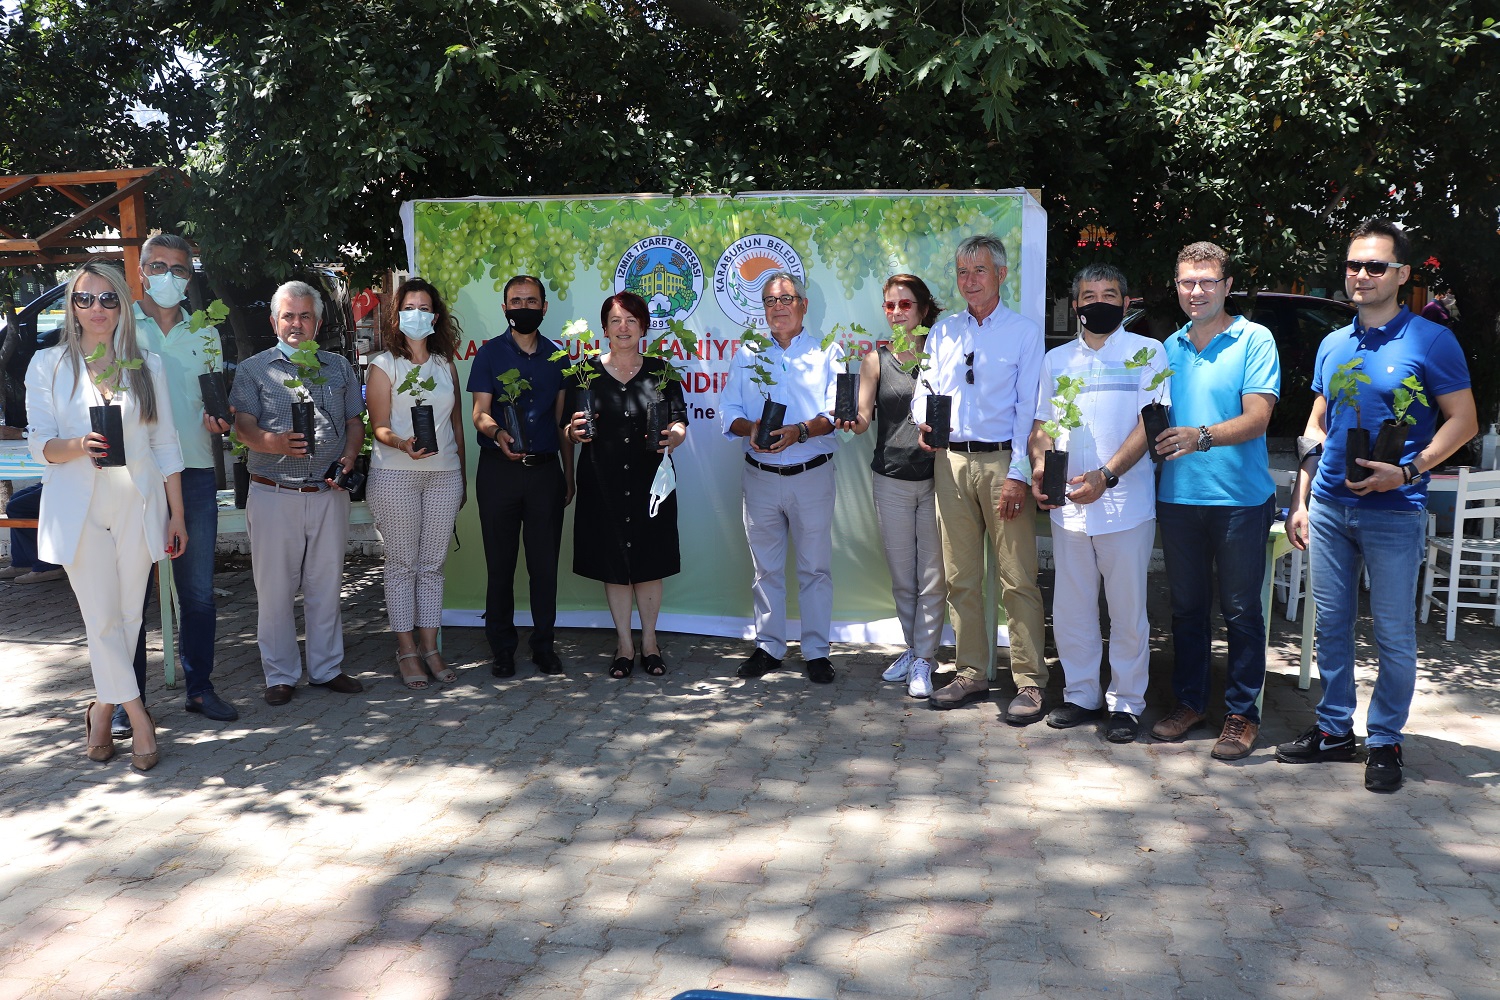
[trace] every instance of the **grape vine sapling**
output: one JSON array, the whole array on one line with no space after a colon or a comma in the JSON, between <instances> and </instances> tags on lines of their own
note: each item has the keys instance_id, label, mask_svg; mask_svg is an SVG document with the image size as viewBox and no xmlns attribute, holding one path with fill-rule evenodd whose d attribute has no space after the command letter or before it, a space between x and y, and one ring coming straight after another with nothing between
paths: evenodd
<instances>
[{"instance_id":1,"label":"grape vine sapling","mask_svg":"<svg viewBox=\"0 0 1500 1000\"><path fill-rule=\"evenodd\" d=\"M500 425L511 438L510 451L515 454L524 454L528 450L520 412L520 401L522 396L531 390L531 384L521 376L519 370L513 368L497 376L498 390L496 397L501 403Z\"/></svg>"},{"instance_id":2,"label":"grape vine sapling","mask_svg":"<svg viewBox=\"0 0 1500 1000\"><path fill-rule=\"evenodd\" d=\"M222 300L216 299L205 309L194 311L188 318L189 332L200 334L203 345L201 352L205 359L205 370L198 377L205 414L226 423L230 422L231 415L222 365L222 355L220 339L214 327L228 317L229 309Z\"/></svg>"},{"instance_id":3,"label":"grape vine sapling","mask_svg":"<svg viewBox=\"0 0 1500 1000\"><path fill-rule=\"evenodd\" d=\"M327 384L328 377L321 374L322 363L319 359L316 342L309 341L298 347L289 358L297 370L297 376L283 381L284 386L294 391L296 399L292 405L292 433L303 434L306 444L306 456L311 457L316 449L316 409L309 386Z\"/></svg>"},{"instance_id":4,"label":"grape vine sapling","mask_svg":"<svg viewBox=\"0 0 1500 1000\"><path fill-rule=\"evenodd\" d=\"M126 460L121 407L117 405L117 398L126 394L127 390L122 372L139 370L144 362L139 358L123 360L117 358L110 361L92 380L105 399L104 405L90 406L89 411L92 431L106 437L106 454L92 461L99 468L125 466ZM84 360L91 365L105 358L106 345L101 343Z\"/></svg>"},{"instance_id":5,"label":"grape vine sapling","mask_svg":"<svg viewBox=\"0 0 1500 1000\"><path fill-rule=\"evenodd\" d=\"M839 345L837 362L843 370L837 374L836 395L834 414L835 422L842 423L856 421L858 414L858 393L860 376L855 366L863 357L857 341L841 340L839 335L845 328L837 323L822 340L821 348L826 351L837 341ZM851 324L850 332L861 338L869 335L859 324Z\"/></svg>"},{"instance_id":6,"label":"grape vine sapling","mask_svg":"<svg viewBox=\"0 0 1500 1000\"><path fill-rule=\"evenodd\" d=\"M1060 506L1067 501L1068 459L1067 445L1070 432L1081 425L1082 414L1075 400L1085 386L1084 378L1061 375L1056 378L1054 393L1050 401L1055 417L1043 424L1042 431L1053 441L1053 447L1044 452L1043 491L1050 506Z\"/></svg>"},{"instance_id":7,"label":"grape vine sapling","mask_svg":"<svg viewBox=\"0 0 1500 1000\"><path fill-rule=\"evenodd\" d=\"M1370 459L1370 439L1368 430L1362 427L1359 402L1360 386L1371 383L1370 377L1361 371L1364 359L1360 357L1355 357L1337 368L1325 387L1332 406L1332 415L1336 415L1341 408L1352 408L1356 425L1346 429L1346 478L1352 482L1361 482L1370 476L1372 470L1358 464L1358 459Z\"/></svg>"},{"instance_id":8,"label":"grape vine sapling","mask_svg":"<svg viewBox=\"0 0 1500 1000\"><path fill-rule=\"evenodd\" d=\"M582 440L591 440L596 433L594 399L591 384L601 373L601 369L589 363L600 355L599 349L592 346L596 339L585 320L579 319L566 324L563 331L563 338L579 340L580 351L577 361L562 370L565 384L571 381L578 386L576 398L578 411L584 414L586 422ZM567 348L560 348L548 358L554 362L567 360L569 356Z\"/></svg>"},{"instance_id":9,"label":"grape vine sapling","mask_svg":"<svg viewBox=\"0 0 1500 1000\"><path fill-rule=\"evenodd\" d=\"M909 334L903 324L894 324L890 348L899 369L918 380L928 391L925 422L930 429L925 435L926 443L931 448L937 449L949 447L951 432L952 395L934 393L926 375L929 369L930 354L920 351L917 345L929 332L929 328L922 325L914 326ZM902 354L910 354L910 361L901 361Z\"/></svg>"},{"instance_id":10,"label":"grape vine sapling","mask_svg":"<svg viewBox=\"0 0 1500 1000\"><path fill-rule=\"evenodd\" d=\"M666 335L662 334L642 352L643 357L657 358L664 362L660 381L655 388L655 396L649 405L647 416L647 431L645 439L648 448L653 451L660 451L667 446L662 436L670 429L670 415L668 403L663 391L665 383L674 382L681 383L685 380L682 372L676 367L672 353L666 349ZM697 348L697 336L680 320L668 320L668 329L678 340L686 356L690 358L695 355Z\"/></svg>"},{"instance_id":11,"label":"grape vine sapling","mask_svg":"<svg viewBox=\"0 0 1500 1000\"><path fill-rule=\"evenodd\" d=\"M748 367L752 374L751 380L758 388L764 399L763 411L753 438L754 446L762 450L769 450L774 440L774 434L782 428L785 419L786 405L771 399L770 391L776 384L774 376L765 363L765 357L771 342L769 338L759 333L754 328L748 327L740 335L741 344L752 349L751 362Z\"/></svg>"},{"instance_id":12,"label":"grape vine sapling","mask_svg":"<svg viewBox=\"0 0 1500 1000\"><path fill-rule=\"evenodd\" d=\"M1383 421L1377 435L1373 451L1373 460L1399 466L1404 453L1408 427L1416 424L1416 417L1409 412L1414 402L1425 408L1429 406L1424 387L1416 375L1409 375L1393 392L1393 417Z\"/></svg>"},{"instance_id":13,"label":"grape vine sapling","mask_svg":"<svg viewBox=\"0 0 1500 1000\"><path fill-rule=\"evenodd\" d=\"M436 390L436 382L433 376L422 379L422 366L412 365L396 390L396 395L410 395L415 401L410 407L415 453L435 454L438 450L438 442L435 427L434 407L425 403L425 394Z\"/></svg>"},{"instance_id":14,"label":"grape vine sapling","mask_svg":"<svg viewBox=\"0 0 1500 1000\"><path fill-rule=\"evenodd\" d=\"M1169 377L1176 373L1172 368L1157 369L1151 348L1143 347L1131 358L1125 361L1125 368L1130 369L1148 368L1155 373L1147 386L1147 391L1156 394L1156 398L1141 409L1141 413L1147 442L1147 452L1154 464L1160 464L1165 458L1156 451L1156 439L1170 427L1169 409L1160 402L1161 394L1159 390Z\"/></svg>"}]
</instances>

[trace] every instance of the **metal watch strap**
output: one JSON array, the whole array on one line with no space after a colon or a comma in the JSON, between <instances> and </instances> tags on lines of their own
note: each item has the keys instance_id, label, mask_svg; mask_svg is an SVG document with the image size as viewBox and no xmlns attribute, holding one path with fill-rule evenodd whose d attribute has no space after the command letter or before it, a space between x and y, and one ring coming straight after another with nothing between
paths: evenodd
<instances>
[{"instance_id":1,"label":"metal watch strap","mask_svg":"<svg viewBox=\"0 0 1500 1000\"><path fill-rule=\"evenodd\" d=\"M1198 451L1207 453L1213 445L1213 438L1206 425L1199 425L1200 434L1198 442Z\"/></svg>"},{"instance_id":2,"label":"metal watch strap","mask_svg":"<svg viewBox=\"0 0 1500 1000\"><path fill-rule=\"evenodd\" d=\"M810 428L806 422L800 422L797 424L798 430L798 443L803 443L807 441L810 436Z\"/></svg>"}]
</instances>

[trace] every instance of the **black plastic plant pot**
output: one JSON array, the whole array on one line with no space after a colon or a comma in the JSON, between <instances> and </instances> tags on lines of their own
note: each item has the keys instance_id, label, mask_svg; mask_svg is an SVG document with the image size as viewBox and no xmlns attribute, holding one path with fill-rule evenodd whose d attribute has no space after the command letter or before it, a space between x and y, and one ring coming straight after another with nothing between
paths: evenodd
<instances>
[{"instance_id":1,"label":"black plastic plant pot","mask_svg":"<svg viewBox=\"0 0 1500 1000\"><path fill-rule=\"evenodd\" d=\"M842 372L837 374L836 395L834 414L835 420L839 422L855 421L857 414L860 374Z\"/></svg>"},{"instance_id":2,"label":"black plastic plant pot","mask_svg":"<svg viewBox=\"0 0 1500 1000\"><path fill-rule=\"evenodd\" d=\"M646 425L647 429L645 439L649 450L654 452L663 447L661 439L662 433L668 429L670 413L668 404L665 399L657 398L648 405Z\"/></svg>"},{"instance_id":3,"label":"black plastic plant pot","mask_svg":"<svg viewBox=\"0 0 1500 1000\"><path fill-rule=\"evenodd\" d=\"M762 450L769 449L775 440L774 434L781 429L784 422L786 410L786 405L770 399L765 399L762 414L754 440L754 445Z\"/></svg>"},{"instance_id":4,"label":"black plastic plant pot","mask_svg":"<svg viewBox=\"0 0 1500 1000\"><path fill-rule=\"evenodd\" d=\"M1044 454L1043 479L1043 492L1047 498L1047 503L1052 506L1060 506L1068 501L1066 494L1068 475L1068 452L1048 449Z\"/></svg>"},{"instance_id":5,"label":"black plastic plant pot","mask_svg":"<svg viewBox=\"0 0 1500 1000\"><path fill-rule=\"evenodd\" d=\"M527 450L527 443L519 411L515 403L506 403L502 410L502 427L511 438L510 451L515 454L524 454Z\"/></svg>"},{"instance_id":6,"label":"black plastic plant pot","mask_svg":"<svg viewBox=\"0 0 1500 1000\"><path fill-rule=\"evenodd\" d=\"M221 421L230 422L231 416L226 387L223 372L213 371L200 374L198 378L204 409L209 416Z\"/></svg>"},{"instance_id":7,"label":"black plastic plant pot","mask_svg":"<svg viewBox=\"0 0 1500 1000\"><path fill-rule=\"evenodd\" d=\"M352 502L363 502L366 498L366 492L370 459L368 454L362 454L356 457L354 469L347 477L348 481L345 487L349 492Z\"/></svg>"},{"instance_id":8,"label":"black plastic plant pot","mask_svg":"<svg viewBox=\"0 0 1500 1000\"><path fill-rule=\"evenodd\" d=\"M92 430L104 436L107 442L107 453L103 457L93 460L96 467L117 467L126 465L126 457L123 437L122 410L118 405L107 404L89 407Z\"/></svg>"},{"instance_id":9,"label":"black plastic plant pot","mask_svg":"<svg viewBox=\"0 0 1500 1000\"><path fill-rule=\"evenodd\" d=\"M234 504L237 509L245 509L247 504L250 482L250 475L247 464L243 461L235 461L232 468L234 496Z\"/></svg>"},{"instance_id":10,"label":"black plastic plant pot","mask_svg":"<svg viewBox=\"0 0 1500 1000\"><path fill-rule=\"evenodd\" d=\"M416 450L434 453L438 451L438 442L435 427L434 408L427 404L415 404L410 407L411 420Z\"/></svg>"},{"instance_id":11,"label":"black plastic plant pot","mask_svg":"<svg viewBox=\"0 0 1500 1000\"><path fill-rule=\"evenodd\" d=\"M303 434L306 444L306 456L310 457L316 452L316 406L311 402L298 401L292 404L292 433Z\"/></svg>"},{"instance_id":12,"label":"black plastic plant pot","mask_svg":"<svg viewBox=\"0 0 1500 1000\"><path fill-rule=\"evenodd\" d=\"M1405 421L1398 422L1386 419L1380 426L1373 449L1373 457L1375 461L1400 466L1403 455L1409 426Z\"/></svg>"},{"instance_id":13,"label":"black plastic plant pot","mask_svg":"<svg viewBox=\"0 0 1500 1000\"><path fill-rule=\"evenodd\" d=\"M1154 401L1141 409L1149 456L1153 462L1159 464L1164 460L1164 456L1156 451L1157 437L1170 427L1168 407Z\"/></svg>"},{"instance_id":14,"label":"black plastic plant pot","mask_svg":"<svg viewBox=\"0 0 1500 1000\"><path fill-rule=\"evenodd\" d=\"M927 446L934 448L946 448L950 442L951 426L952 396L948 395L930 395L927 401L927 417L926 422L932 429L927 435Z\"/></svg>"},{"instance_id":15,"label":"black plastic plant pot","mask_svg":"<svg viewBox=\"0 0 1500 1000\"><path fill-rule=\"evenodd\" d=\"M577 403L577 411L583 413L585 417L585 424L583 434L583 439L590 440L596 435L596 418L594 393L588 389L580 389L577 393L576 399Z\"/></svg>"},{"instance_id":16,"label":"black plastic plant pot","mask_svg":"<svg viewBox=\"0 0 1500 1000\"><path fill-rule=\"evenodd\" d=\"M1346 478L1352 482L1362 482L1371 475L1372 469L1358 465L1356 459L1370 459L1370 438L1368 430L1358 427L1346 429Z\"/></svg>"}]
</instances>

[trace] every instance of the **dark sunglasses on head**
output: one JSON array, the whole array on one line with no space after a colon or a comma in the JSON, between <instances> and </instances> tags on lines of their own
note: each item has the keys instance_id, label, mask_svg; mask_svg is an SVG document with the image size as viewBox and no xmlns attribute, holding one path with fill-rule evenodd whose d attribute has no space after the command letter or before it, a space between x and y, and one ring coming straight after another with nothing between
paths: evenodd
<instances>
[{"instance_id":1,"label":"dark sunglasses on head","mask_svg":"<svg viewBox=\"0 0 1500 1000\"><path fill-rule=\"evenodd\" d=\"M967 367L966 376L966 383L971 385L974 384L974 372L973 368L975 355L975 352L971 351L966 354L965 359L965 363Z\"/></svg>"},{"instance_id":2,"label":"dark sunglasses on head","mask_svg":"<svg viewBox=\"0 0 1500 1000\"><path fill-rule=\"evenodd\" d=\"M893 302L884 302L884 309L887 313L908 310L914 307L916 303L912 300L903 298Z\"/></svg>"},{"instance_id":3,"label":"dark sunglasses on head","mask_svg":"<svg viewBox=\"0 0 1500 1000\"><path fill-rule=\"evenodd\" d=\"M121 304L119 296L113 290L97 294L85 291L74 291L72 295L72 304L79 309L87 309L92 308L97 297L99 306L109 310L118 310Z\"/></svg>"},{"instance_id":4,"label":"dark sunglasses on head","mask_svg":"<svg viewBox=\"0 0 1500 1000\"><path fill-rule=\"evenodd\" d=\"M1346 260L1344 265L1347 275L1356 276L1363 269L1370 277L1377 278L1383 276L1389 267L1398 267L1405 266L1401 263L1372 260L1368 261Z\"/></svg>"}]
</instances>

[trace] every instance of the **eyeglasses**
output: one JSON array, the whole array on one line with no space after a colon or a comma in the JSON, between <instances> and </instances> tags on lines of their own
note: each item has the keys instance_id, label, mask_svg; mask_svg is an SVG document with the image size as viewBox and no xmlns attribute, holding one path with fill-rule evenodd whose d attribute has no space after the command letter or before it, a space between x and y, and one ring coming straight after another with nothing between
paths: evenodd
<instances>
[{"instance_id":1,"label":"eyeglasses","mask_svg":"<svg viewBox=\"0 0 1500 1000\"><path fill-rule=\"evenodd\" d=\"M1212 294L1223 281L1228 280L1222 277L1215 279L1180 279L1175 282L1178 289L1185 294L1190 294L1197 288L1208 294Z\"/></svg>"},{"instance_id":2,"label":"eyeglasses","mask_svg":"<svg viewBox=\"0 0 1500 1000\"><path fill-rule=\"evenodd\" d=\"M973 385L975 380L973 366L976 352L972 351L965 356L965 363L967 367L965 378L967 384Z\"/></svg>"},{"instance_id":3,"label":"eyeglasses","mask_svg":"<svg viewBox=\"0 0 1500 1000\"><path fill-rule=\"evenodd\" d=\"M96 299L101 307L110 310L118 310L121 305L119 296L113 290L97 294L85 291L73 291L72 296L72 304L79 309L89 309L94 306Z\"/></svg>"},{"instance_id":4,"label":"eyeglasses","mask_svg":"<svg viewBox=\"0 0 1500 1000\"><path fill-rule=\"evenodd\" d=\"M785 306L789 306L798 301L800 297L794 294L787 294L779 296L767 296L762 299L763 307L768 308L774 305L779 304Z\"/></svg>"},{"instance_id":5,"label":"eyeglasses","mask_svg":"<svg viewBox=\"0 0 1500 1000\"><path fill-rule=\"evenodd\" d=\"M151 276L158 276L170 273L177 278L188 279L192 276L191 268L181 265L168 265L163 261L152 261L144 266L145 272Z\"/></svg>"},{"instance_id":6,"label":"eyeglasses","mask_svg":"<svg viewBox=\"0 0 1500 1000\"><path fill-rule=\"evenodd\" d=\"M909 310L916 305L915 301L910 299L900 299L894 302L884 302L884 309L886 313L891 313Z\"/></svg>"},{"instance_id":7,"label":"eyeglasses","mask_svg":"<svg viewBox=\"0 0 1500 1000\"><path fill-rule=\"evenodd\" d=\"M1363 269L1371 278L1378 278L1384 275L1389 267L1403 267L1402 263L1372 260L1368 261L1346 260L1344 265L1346 272L1349 276L1357 276Z\"/></svg>"}]
</instances>

